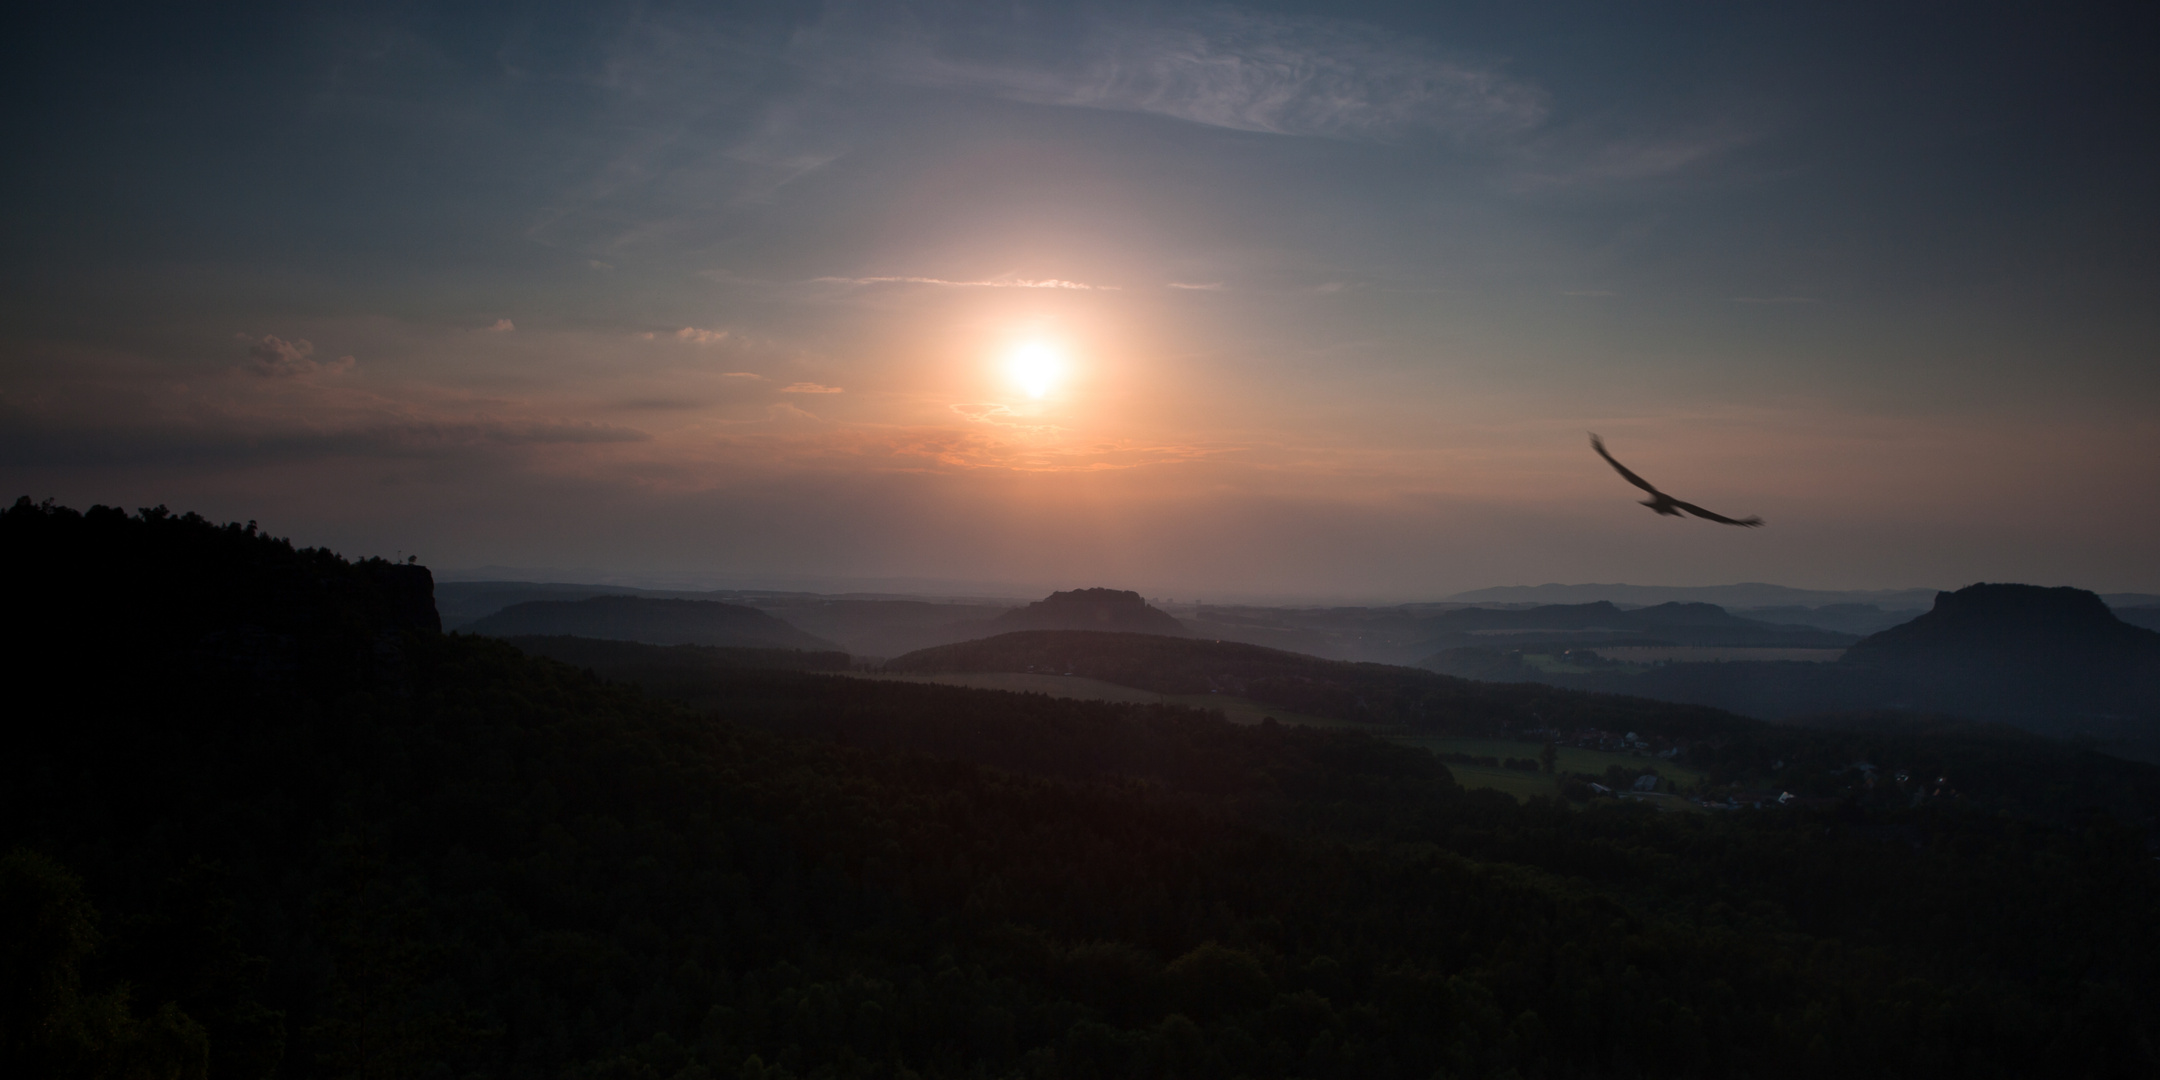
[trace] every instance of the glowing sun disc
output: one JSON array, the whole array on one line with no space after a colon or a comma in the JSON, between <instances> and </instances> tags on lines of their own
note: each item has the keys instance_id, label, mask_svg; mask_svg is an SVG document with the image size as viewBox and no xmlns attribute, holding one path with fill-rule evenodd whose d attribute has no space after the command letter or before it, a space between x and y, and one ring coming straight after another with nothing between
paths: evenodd
<instances>
[{"instance_id":1,"label":"glowing sun disc","mask_svg":"<svg viewBox=\"0 0 2160 1080\"><path fill-rule=\"evenodd\" d=\"M1035 341L1019 345L1008 354L1006 365L1009 375L1029 397L1041 399L1055 389L1065 373L1064 359L1056 348L1044 342Z\"/></svg>"}]
</instances>

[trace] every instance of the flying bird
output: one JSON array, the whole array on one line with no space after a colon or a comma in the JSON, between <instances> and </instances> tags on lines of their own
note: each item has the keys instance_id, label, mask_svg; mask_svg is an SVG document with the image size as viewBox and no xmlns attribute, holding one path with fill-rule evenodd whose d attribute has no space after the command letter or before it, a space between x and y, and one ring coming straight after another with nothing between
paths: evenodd
<instances>
[{"instance_id":1,"label":"flying bird","mask_svg":"<svg viewBox=\"0 0 2160 1080\"><path fill-rule=\"evenodd\" d=\"M1593 448L1628 482L1650 494L1652 498L1641 502L1659 515L1680 516L1682 512L1715 522L1744 527L1759 527L1765 522L1759 516L1737 519L1726 517L1672 497L1660 491L1624 466L1610 455L1599 437L1593 433L1590 437Z\"/></svg>"}]
</instances>

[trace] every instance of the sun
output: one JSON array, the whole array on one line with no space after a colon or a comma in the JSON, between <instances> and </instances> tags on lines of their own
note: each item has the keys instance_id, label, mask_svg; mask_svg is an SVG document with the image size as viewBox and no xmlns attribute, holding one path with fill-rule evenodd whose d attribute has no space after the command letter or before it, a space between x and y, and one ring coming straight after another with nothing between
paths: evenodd
<instances>
[{"instance_id":1,"label":"sun","mask_svg":"<svg viewBox=\"0 0 2160 1080\"><path fill-rule=\"evenodd\" d=\"M1065 379L1066 363L1062 350L1047 342L1035 340L1018 344L1007 354L1005 364L1008 375L1030 398L1041 399L1049 395Z\"/></svg>"}]
</instances>

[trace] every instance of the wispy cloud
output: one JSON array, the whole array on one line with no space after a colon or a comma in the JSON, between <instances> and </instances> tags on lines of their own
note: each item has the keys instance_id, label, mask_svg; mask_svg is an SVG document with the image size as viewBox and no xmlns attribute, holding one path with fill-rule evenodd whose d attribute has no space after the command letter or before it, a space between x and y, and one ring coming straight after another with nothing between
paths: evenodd
<instances>
[{"instance_id":1,"label":"wispy cloud","mask_svg":"<svg viewBox=\"0 0 2160 1080\"><path fill-rule=\"evenodd\" d=\"M1051 42L1041 30L1014 25L1004 55L983 55L982 13L969 13L966 24L941 25L925 11L883 6L845 6L796 40L798 60L830 79L878 78L907 84L980 92L1021 102L1162 115L1209 126L1273 134L1382 141L1420 134L1467 136L1516 131L1538 124L1547 113L1543 91L1487 65L1450 57L1423 43L1364 24L1212 8L1159 20L1103 15L1058 27L1071 41Z\"/></svg>"},{"instance_id":2,"label":"wispy cloud","mask_svg":"<svg viewBox=\"0 0 2160 1080\"><path fill-rule=\"evenodd\" d=\"M1090 284L1060 279L1029 279L1006 277L978 280L956 280L919 276L894 275L861 277L823 276L811 280L816 284L874 285L881 284L913 284L949 287L990 288L1062 289L1100 291L1117 291L1122 287Z\"/></svg>"},{"instance_id":3,"label":"wispy cloud","mask_svg":"<svg viewBox=\"0 0 2160 1080\"><path fill-rule=\"evenodd\" d=\"M1172 289L1208 291L1225 291L1227 287L1223 282L1196 283L1178 282L1170 282L1165 286Z\"/></svg>"},{"instance_id":4,"label":"wispy cloud","mask_svg":"<svg viewBox=\"0 0 2160 1080\"><path fill-rule=\"evenodd\" d=\"M500 318L487 329L491 332L511 332L516 329L513 321L507 318Z\"/></svg>"},{"instance_id":5,"label":"wispy cloud","mask_svg":"<svg viewBox=\"0 0 2160 1080\"><path fill-rule=\"evenodd\" d=\"M1504 155L1510 166L1503 181L1504 186L1524 194L1665 180L1721 159L1759 139L1758 127L1737 116L1684 123L1671 130L1647 132L1617 132L1600 123L1588 123L1558 130L1547 130L1518 142Z\"/></svg>"},{"instance_id":6,"label":"wispy cloud","mask_svg":"<svg viewBox=\"0 0 2160 1080\"><path fill-rule=\"evenodd\" d=\"M844 392L842 388L825 386L814 382L795 382L778 390L783 393L808 394L836 394Z\"/></svg>"},{"instance_id":7,"label":"wispy cloud","mask_svg":"<svg viewBox=\"0 0 2160 1080\"><path fill-rule=\"evenodd\" d=\"M287 377L325 373L334 374L348 370L356 364L353 356L343 356L331 361L319 361L313 358L314 345L306 339L285 340L273 335L264 335L259 339L243 334L239 338L250 343L247 351L250 362L249 370L263 377Z\"/></svg>"},{"instance_id":8,"label":"wispy cloud","mask_svg":"<svg viewBox=\"0 0 2160 1080\"><path fill-rule=\"evenodd\" d=\"M1748 304L1806 304L1815 303L1819 301L1815 297L1792 295L1763 297L1743 296L1731 298L1732 302Z\"/></svg>"},{"instance_id":9,"label":"wispy cloud","mask_svg":"<svg viewBox=\"0 0 2160 1080\"><path fill-rule=\"evenodd\" d=\"M702 329L691 327L683 327L673 335L679 340L699 344L716 344L729 338L729 331Z\"/></svg>"}]
</instances>

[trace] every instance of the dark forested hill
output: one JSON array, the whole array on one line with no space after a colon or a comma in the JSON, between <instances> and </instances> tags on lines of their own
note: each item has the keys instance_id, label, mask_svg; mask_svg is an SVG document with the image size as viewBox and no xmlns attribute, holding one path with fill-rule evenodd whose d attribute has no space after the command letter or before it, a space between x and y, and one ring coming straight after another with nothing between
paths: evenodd
<instances>
[{"instance_id":1,"label":"dark forested hill","mask_svg":"<svg viewBox=\"0 0 2160 1080\"><path fill-rule=\"evenodd\" d=\"M836 651L838 646L798 629L765 612L747 606L710 601L614 596L600 596L572 601L532 601L516 604L465 625L464 631L493 637L569 635L667 645L687 644L713 646Z\"/></svg>"},{"instance_id":2,"label":"dark forested hill","mask_svg":"<svg viewBox=\"0 0 2160 1080\"><path fill-rule=\"evenodd\" d=\"M413 571L341 558L195 518L17 505L0 523L13 617L49 629L5 654L19 703L7 713L0 798L0 1060L23 1076L706 1078L1096 1077L2139 1076L2159 1065L2160 887L2144 835L2100 814L2062 827L1940 805L1683 816L1464 792L1430 755L1351 732L1229 725L1188 710L1080 702L707 664L711 707L692 710L487 639L434 632ZM122 648L93 632L120 612L140 613ZM90 567L144 567L99 580Z\"/></svg>"}]
</instances>

